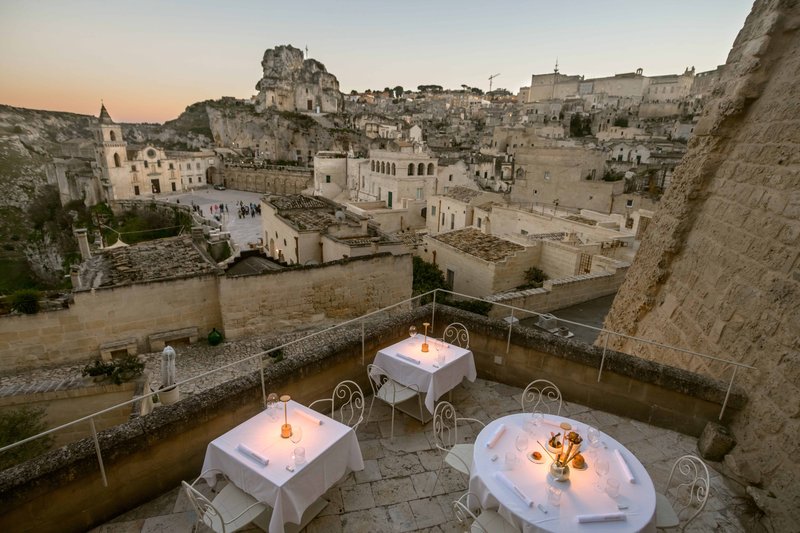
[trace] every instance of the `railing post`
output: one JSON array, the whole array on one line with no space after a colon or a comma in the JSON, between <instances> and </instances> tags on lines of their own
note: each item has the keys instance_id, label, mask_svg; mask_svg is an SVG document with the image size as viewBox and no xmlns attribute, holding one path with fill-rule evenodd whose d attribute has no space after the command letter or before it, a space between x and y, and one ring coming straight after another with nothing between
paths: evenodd
<instances>
[{"instance_id":1,"label":"railing post","mask_svg":"<svg viewBox=\"0 0 800 533\"><path fill-rule=\"evenodd\" d=\"M436 298L439 289L434 289L433 294L432 308L431 327L431 332L433 332L435 327L435 318L436 302Z\"/></svg>"},{"instance_id":2,"label":"railing post","mask_svg":"<svg viewBox=\"0 0 800 533\"><path fill-rule=\"evenodd\" d=\"M365 323L363 318L361 321L361 342L362 360L361 362L363 367L365 363Z\"/></svg>"},{"instance_id":3,"label":"railing post","mask_svg":"<svg viewBox=\"0 0 800 533\"><path fill-rule=\"evenodd\" d=\"M267 405L267 398L266 394L264 365L263 354L259 354L260 370L260 375L262 392L263 408L266 409Z\"/></svg>"},{"instance_id":4,"label":"railing post","mask_svg":"<svg viewBox=\"0 0 800 533\"><path fill-rule=\"evenodd\" d=\"M719 417L720 422L722 420L723 416L729 397L738 368L738 366L733 365L733 371L732 375L725 397L721 410Z\"/></svg>"},{"instance_id":5,"label":"railing post","mask_svg":"<svg viewBox=\"0 0 800 533\"><path fill-rule=\"evenodd\" d=\"M511 309L511 316L510 314L511 319L509 323L509 326L507 340L506 354L510 353L510 341L511 339L512 329L514 322L514 313L515 309L513 306Z\"/></svg>"},{"instance_id":6,"label":"railing post","mask_svg":"<svg viewBox=\"0 0 800 533\"><path fill-rule=\"evenodd\" d=\"M605 331L605 340L602 354L601 363L599 369L597 380L598 384L600 382L604 365L604 361L605 361L608 342L609 336L609 332Z\"/></svg>"},{"instance_id":7,"label":"railing post","mask_svg":"<svg viewBox=\"0 0 800 533\"><path fill-rule=\"evenodd\" d=\"M100 447L95 425L93 417L89 419L90 424L96 452L97 457L102 477L104 487L108 487L108 484Z\"/></svg>"}]
</instances>

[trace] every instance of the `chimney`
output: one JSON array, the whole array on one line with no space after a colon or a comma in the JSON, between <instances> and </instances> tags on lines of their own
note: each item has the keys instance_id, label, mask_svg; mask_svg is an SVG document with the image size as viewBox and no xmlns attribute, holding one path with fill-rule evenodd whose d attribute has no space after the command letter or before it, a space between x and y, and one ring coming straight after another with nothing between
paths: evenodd
<instances>
[{"instance_id":1,"label":"chimney","mask_svg":"<svg viewBox=\"0 0 800 533\"><path fill-rule=\"evenodd\" d=\"M81 255L83 261L87 261L91 258L91 254L88 241L87 229L83 228L73 230L78 243Z\"/></svg>"},{"instance_id":2,"label":"chimney","mask_svg":"<svg viewBox=\"0 0 800 533\"><path fill-rule=\"evenodd\" d=\"M196 244L201 245L205 244L204 230L202 226L196 226L191 228L191 233L192 239Z\"/></svg>"},{"instance_id":3,"label":"chimney","mask_svg":"<svg viewBox=\"0 0 800 533\"><path fill-rule=\"evenodd\" d=\"M70 277L73 290L77 290L81 288L81 282L80 278L79 271L80 270L78 265L72 265L70 271Z\"/></svg>"}]
</instances>

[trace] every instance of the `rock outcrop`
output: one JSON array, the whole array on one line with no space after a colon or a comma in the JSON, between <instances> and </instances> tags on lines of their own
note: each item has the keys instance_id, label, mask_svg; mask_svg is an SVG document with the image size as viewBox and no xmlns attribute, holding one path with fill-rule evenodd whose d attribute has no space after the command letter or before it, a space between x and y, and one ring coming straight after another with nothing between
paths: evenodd
<instances>
[{"instance_id":1,"label":"rock outcrop","mask_svg":"<svg viewBox=\"0 0 800 533\"><path fill-rule=\"evenodd\" d=\"M304 59L302 51L289 45L266 50L262 61L263 77L256 83L256 88L259 92L257 98L257 109L276 109L282 111L303 111L329 113L343 112L344 106L343 97L339 90L338 78L328 72L323 64L313 59Z\"/></svg>"},{"instance_id":2,"label":"rock outcrop","mask_svg":"<svg viewBox=\"0 0 800 533\"><path fill-rule=\"evenodd\" d=\"M800 159L798 155L800 115L800 3L789 0L758 0L734 43L723 75L696 128L687 152L650 226L606 321L606 328L753 366L736 372L736 385L748 390L749 404L730 424L738 444L732 452L736 462L755 471L763 486L774 495L775 505L763 506L775 531L795 530L800 520L800 462L800 363ZM730 381L733 368L711 360L624 341L613 347Z\"/></svg>"}]
</instances>

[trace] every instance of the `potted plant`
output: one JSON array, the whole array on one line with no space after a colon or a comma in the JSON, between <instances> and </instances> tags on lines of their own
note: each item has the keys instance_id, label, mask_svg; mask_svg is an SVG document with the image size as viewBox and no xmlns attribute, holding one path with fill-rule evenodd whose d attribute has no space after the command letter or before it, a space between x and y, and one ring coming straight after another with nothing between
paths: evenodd
<instances>
[{"instance_id":1,"label":"potted plant","mask_svg":"<svg viewBox=\"0 0 800 533\"><path fill-rule=\"evenodd\" d=\"M158 392L158 397L161 404L168 405L175 403L179 400L179 388L175 385L176 379L176 366L175 364L176 352L171 346L167 345L162 352L161 359L161 386Z\"/></svg>"}]
</instances>

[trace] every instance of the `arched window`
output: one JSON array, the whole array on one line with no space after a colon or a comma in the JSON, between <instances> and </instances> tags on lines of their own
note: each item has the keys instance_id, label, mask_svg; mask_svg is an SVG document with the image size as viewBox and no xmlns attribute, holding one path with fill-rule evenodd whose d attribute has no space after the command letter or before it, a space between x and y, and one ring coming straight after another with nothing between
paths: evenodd
<instances>
[{"instance_id":1,"label":"arched window","mask_svg":"<svg viewBox=\"0 0 800 533\"><path fill-rule=\"evenodd\" d=\"M373 161L375 160L371 161L371 171L375 172L375 161Z\"/></svg>"},{"instance_id":2,"label":"arched window","mask_svg":"<svg viewBox=\"0 0 800 533\"><path fill-rule=\"evenodd\" d=\"M433 175L434 173L434 165L433 163L429 163L428 165L427 174L429 175Z\"/></svg>"},{"instance_id":3,"label":"arched window","mask_svg":"<svg viewBox=\"0 0 800 533\"><path fill-rule=\"evenodd\" d=\"M392 175L396 175L396 167L395 163L392 163L391 168L391 173Z\"/></svg>"},{"instance_id":4,"label":"arched window","mask_svg":"<svg viewBox=\"0 0 800 533\"><path fill-rule=\"evenodd\" d=\"M425 175L425 167L424 163L419 163L418 166L417 171L417 175Z\"/></svg>"},{"instance_id":5,"label":"arched window","mask_svg":"<svg viewBox=\"0 0 800 533\"><path fill-rule=\"evenodd\" d=\"M414 174L414 164L412 163L411 162L408 166L408 174L409 176L413 176Z\"/></svg>"},{"instance_id":6,"label":"arched window","mask_svg":"<svg viewBox=\"0 0 800 533\"><path fill-rule=\"evenodd\" d=\"M381 173L385 173L385 162L381 162L380 165L380 171Z\"/></svg>"},{"instance_id":7,"label":"arched window","mask_svg":"<svg viewBox=\"0 0 800 533\"><path fill-rule=\"evenodd\" d=\"M109 133L110 141L116 141L116 136L114 131L112 129Z\"/></svg>"},{"instance_id":8,"label":"arched window","mask_svg":"<svg viewBox=\"0 0 800 533\"><path fill-rule=\"evenodd\" d=\"M114 153L114 163L115 167L121 167L121 161L120 157L118 153Z\"/></svg>"}]
</instances>

